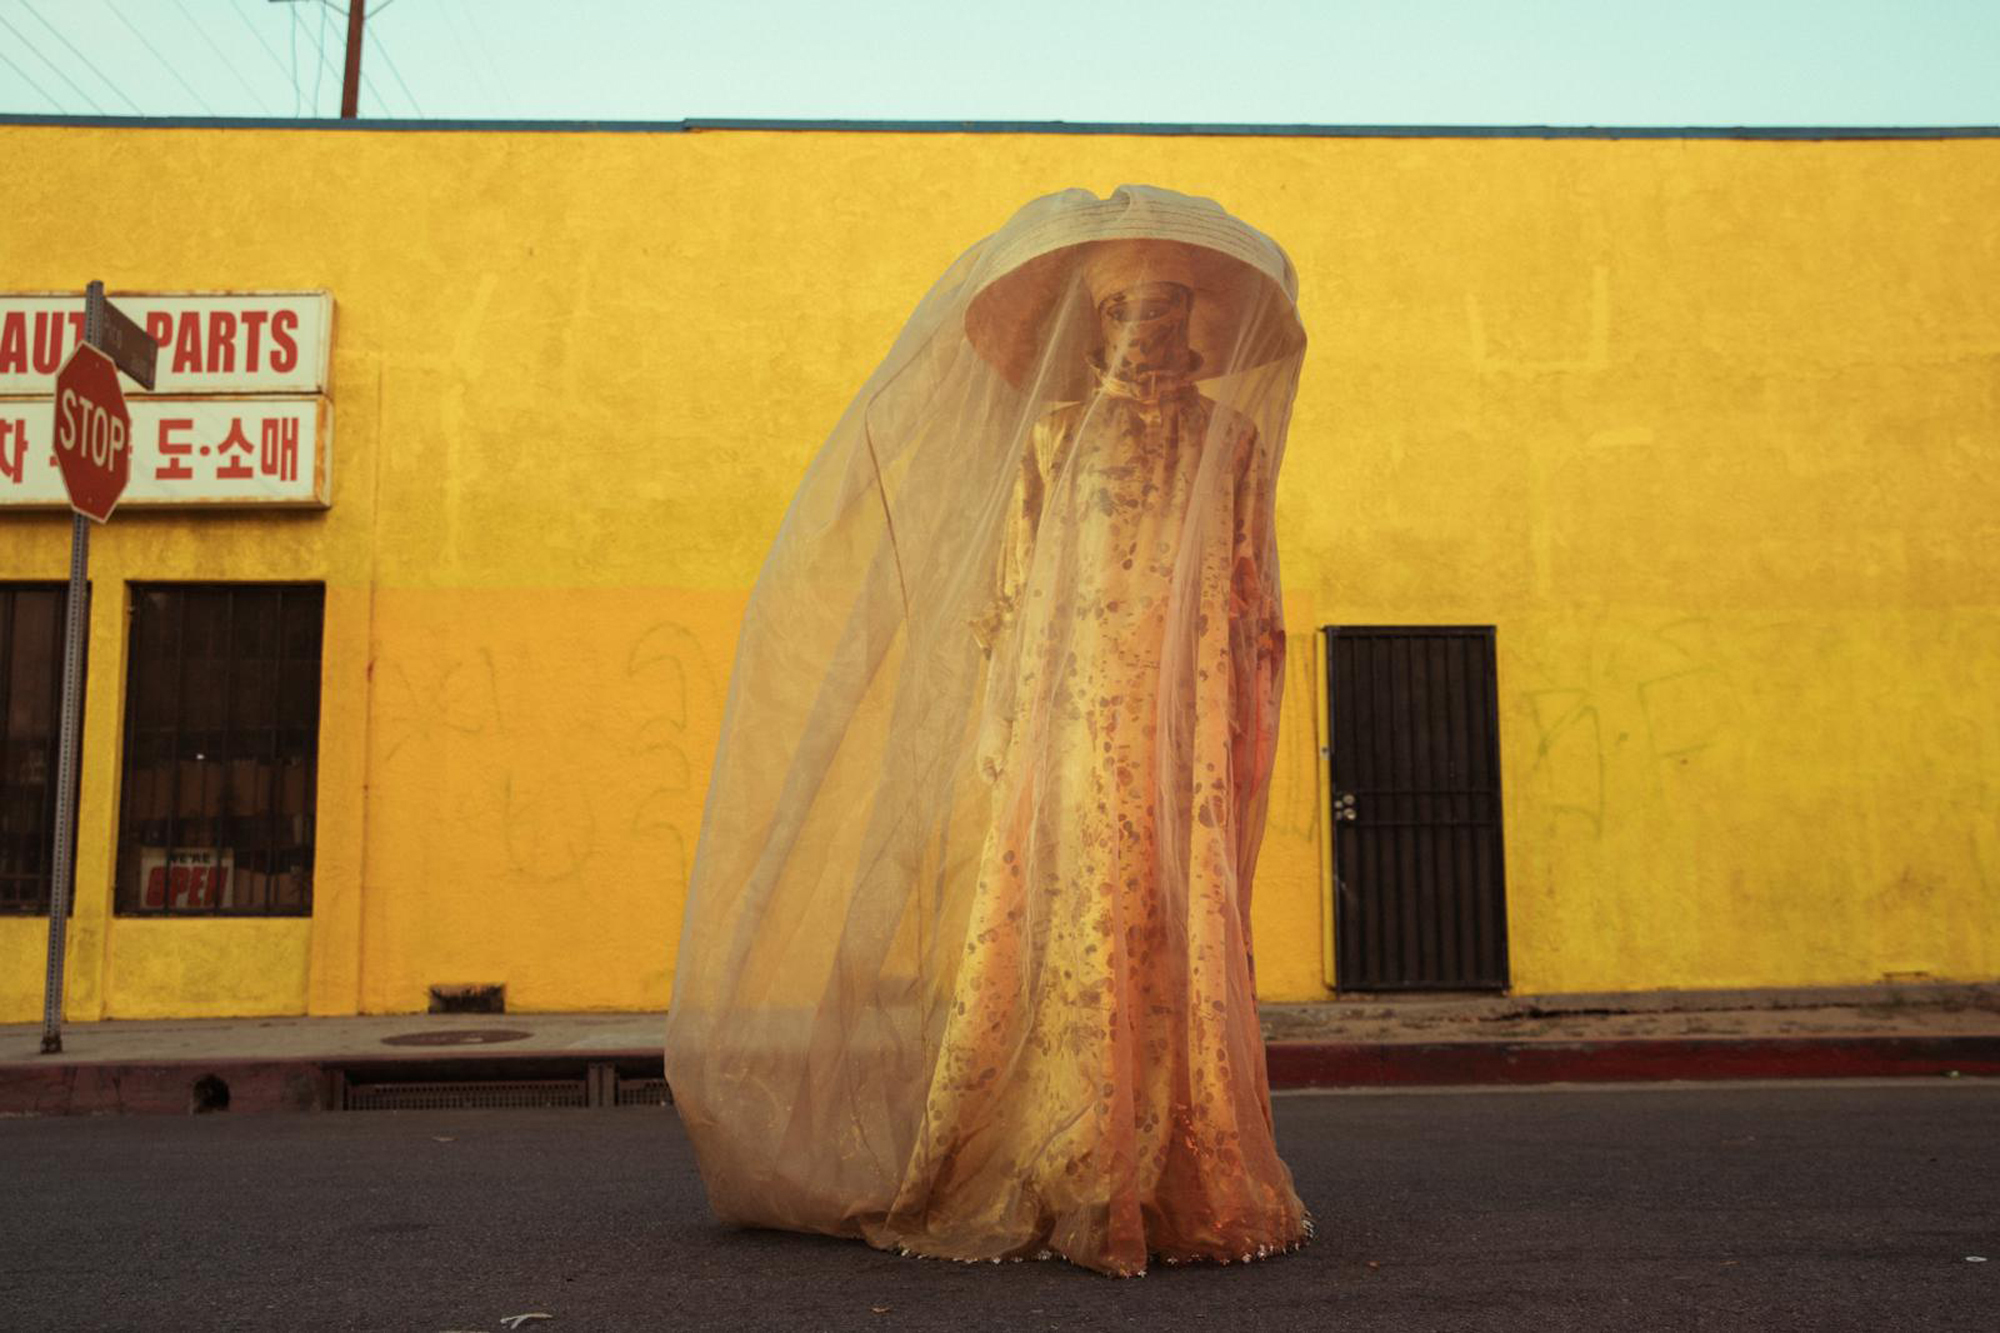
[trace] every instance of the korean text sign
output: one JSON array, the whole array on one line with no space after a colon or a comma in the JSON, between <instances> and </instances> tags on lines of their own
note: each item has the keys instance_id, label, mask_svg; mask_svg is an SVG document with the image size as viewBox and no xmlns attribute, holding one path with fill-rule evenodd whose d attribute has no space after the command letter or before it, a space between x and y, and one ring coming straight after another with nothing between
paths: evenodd
<instances>
[{"instance_id":1,"label":"korean text sign","mask_svg":"<svg viewBox=\"0 0 2000 1333\"><path fill-rule=\"evenodd\" d=\"M161 344L155 393L131 393L131 475L120 505L141 507L246 506L326 507L330 498L331 405L326 395L332 313L329 293L113 294L120 306ZM82 332L82 298L76 295L0 294L0 508L55 508L67 503L55 457L54 369L73 351Z\"/></svg>"}]
</instances>

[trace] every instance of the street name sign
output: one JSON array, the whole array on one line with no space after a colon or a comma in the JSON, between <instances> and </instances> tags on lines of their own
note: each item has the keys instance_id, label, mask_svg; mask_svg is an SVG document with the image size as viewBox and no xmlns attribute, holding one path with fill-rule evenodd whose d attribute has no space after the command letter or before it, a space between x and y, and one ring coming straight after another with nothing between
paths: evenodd
<instances>
[{"instance_id":1,"label":"street name sign","mask_svg":"<svg viewBox=\"0 0 2000 1333\"><path fill-rule=\"evenodd\" d=\"M147 390L155 388L156 367L160 345L150 333L131 318L114 303L107 300L103 302L103 323L100 346L125 373Z\"/></svg>"}]
</instances>

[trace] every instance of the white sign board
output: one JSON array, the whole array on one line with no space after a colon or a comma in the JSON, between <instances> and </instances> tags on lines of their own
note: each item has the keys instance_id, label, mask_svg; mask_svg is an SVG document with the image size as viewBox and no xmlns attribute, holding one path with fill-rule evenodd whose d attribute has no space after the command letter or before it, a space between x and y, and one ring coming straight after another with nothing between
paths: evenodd
<instances>
[{"instance_id":1,"label":"white sign board","mask_svg":"<svg viewBox=\"0 0 2000 1333\"><path fill-rule=\"evenodd\" d=\"M136 395L126 400L132 420L130 481L119 502L120 508L220 505L327 507L330 499L331 402L323 396L186 400ZM65 508L69 502L53 449L55 404L47 399L0 402L0 508Z\"/></svg>"},{"instance_id":2,"label":"white sign board","mask_svg":"<svg viewBox=\"0 0 2000 1333\"><path fill-rule=\"evenodd\" d=\"M330 292L169 294L109 293L109 297L160 344L154 393L165 395L270 393L319 394L327 389L333 308ZM54 376L83 333L84 299L79 293L0 294L0 397L47 397L52 391Z\"/></svg>"},{"instance_id":3,"label":"white sign board","mask_svg":"<svg viewBox=\"0 0 2000 1333\"><path fill-rule=\"evenodd\" d=\"M169 852L165 848L140 847L142 906L147 909L228 907L237 905L235 868L232 849L194 849Z\"/></svg>"}]
</instances>

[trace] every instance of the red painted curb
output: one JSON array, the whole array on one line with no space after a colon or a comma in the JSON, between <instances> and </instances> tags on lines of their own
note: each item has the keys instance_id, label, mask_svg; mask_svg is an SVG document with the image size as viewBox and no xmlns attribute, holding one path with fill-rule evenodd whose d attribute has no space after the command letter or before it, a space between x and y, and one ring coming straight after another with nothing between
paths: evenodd
<instances>
[{"instance_id":1,"label":"red painted curb","mask_svg":"<svg viewBox=\"0 0 2000 1333\"><path fill-rule=\"evenodd\" d=\"M1961 1075L2000 1075L2000 1036L1908 1037L1848 1037L1745 1039L1643 1039L1576 1042L1355 1043L1277 1042L1266 1047L1272 1087L1413 1086L1633 1081L1867 1077Z\"/></svg>"},{"instance_id":2,"label":"red painted curb","mask_svg":"<svg viewBox=\"0 0 2000 1333\"><path fill-rule=\"evenodd\" d=\"M1424 1043L1273 1042L1266 1045L1270 1085L1276 1089L1744 1079L1930 1076L2000 1076L2000 1035L1940 1037L1877 1036L1759 1039L1638 1039L1634 1040ZM211 1075L228 1086L230 1112L250 1114L331 1109L336 1077L359 1083L577 1077L593 1064L614 1064L622 1077L659 1077L661 1057L657 1049L503 1053L488 1047L455 1055L432 1053L217 1062L182 1060L113 1064L18 1061L0 1062L0 1115L188 1114L196 1106L196 1083Z\"/></svg>"},{"instance_id":3,"label":"red painted curb","mask_svg":"<svg viewBox=\"0 0 2000 1333\"><path fill-rule=\"evenodd\" d=\"M228 1105L214 1109L246 1113L327 1109L331 1104L329 1075L317 1063L297 1061L221 1062L162 1061L142 1064L62 1063L37 1064L21 1062L0 1064L0 1115L43 1115L189 1114L198 1108L197 1083L211 1075L227 1087Z\"/></svg>"}]
</instances>

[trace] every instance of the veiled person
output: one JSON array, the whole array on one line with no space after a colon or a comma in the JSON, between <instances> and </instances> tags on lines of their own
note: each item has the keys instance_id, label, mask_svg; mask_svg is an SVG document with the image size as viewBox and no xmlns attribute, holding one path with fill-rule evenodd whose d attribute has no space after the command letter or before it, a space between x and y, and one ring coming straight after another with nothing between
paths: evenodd
<instances>
[{"instance_id":1,"label":"veiled person","mask_svg":"<svg viewBox=\"0 0 2000 1333\"><path fill-rule=\"evenodd\" d=\"M1254 987L1249 905L1274 745L1284 661L1271 497L1303 349L1292 267L1275 243L1208 201L1130 185L1102 200L1078 190L1038 199L956 262L926 297L810 466L751 595L690 887L666 1038L667 1074L717 1214L740 1223L860 1236L879 1246L963 1261L1056 1255L1108 1273L1141 1274L1151 1258L1238 1260L1298 1245L1311 1226L1274 1145Z\"/></svg>"}]
</instances>

